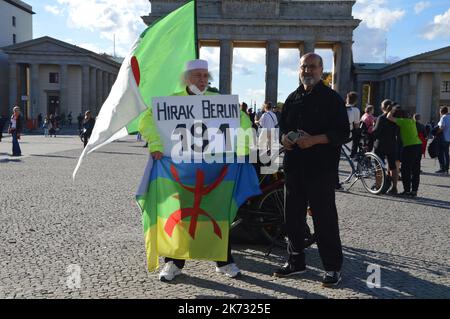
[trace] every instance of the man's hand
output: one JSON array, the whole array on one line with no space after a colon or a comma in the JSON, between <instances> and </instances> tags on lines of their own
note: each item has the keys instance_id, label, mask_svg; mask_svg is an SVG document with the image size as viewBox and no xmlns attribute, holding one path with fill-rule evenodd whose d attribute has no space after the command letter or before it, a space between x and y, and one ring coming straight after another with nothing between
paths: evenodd
<instances>
[{"instance_id":1,"label":"man's hand","mask_svg":"<svg viewBox=\"0 0 450 319\"><path fill-rule=\"evenodd\" d=\"M158 160L162 159L163 155L164 154L158 151L151 153L151 155L154 160Z\"/></svg>"},{"instance_id":2,"label":"man's hand","mask_svg":"<svg viewBox=\"0 0 450 319\"><path fill-rule=\"evenodd\" d=\"M281 142L285 148L285 149L290 150L292 150L295 145L295 143L294 143L288 139L286 135L284 135L282 136L282 140Z\"/></svg>"},{"instance_id":3,"label":"man's hand","mask_svg":"<svg viewBox=\"0 0 450 319\"><path fill-rule=\"evenodd\" d=\"M296 143L302 149L307 149L315 145L320 144L326 144L330 143L330 142L328 138L325 134L311 136L307 134L299 138Z\"/></svg>"},{"instance_id":4,"label":"man's hand","mask_svg":"<svg viewBox=\"0 0 450 319\"><path fill-rule=\"evenodd\" d=\"M305 135L306 136L301 136L296 142L298 146L302 149L307 149L317 144L317 140L315 136Z\"/></svg>"}]
</instances>

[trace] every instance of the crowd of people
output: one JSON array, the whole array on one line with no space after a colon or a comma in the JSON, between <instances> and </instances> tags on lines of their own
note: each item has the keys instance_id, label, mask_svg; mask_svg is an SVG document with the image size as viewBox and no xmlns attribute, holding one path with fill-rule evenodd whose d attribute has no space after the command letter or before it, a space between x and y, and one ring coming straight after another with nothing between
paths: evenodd
<instances>
[{"instance_id":1,"label":"crowd of people","mask_svg":"<svg viewBox=\"0 0 450 319\"><path fill-rule=\"evenodd\" d=\"M437 140L440 169L435 173L440 174L448 174L448 142L445 135L450 133L448 109L445 105L440 108L440 120L437 126L431 124L423 125L420 114L412 114L392 100L386 99L379 105L382 113L378 118L374 116L375 107L371 105L366 106L364 114L359 118L359 109L355 106L358 96L356 92L350 92L347 96L347 112L349 120L351 133L351 158L355 157L362 135L366 140L365 151L372 151L382 159L387 165L388 173L393 185L387 194L394 195L417 196L420 180L420 167L421 159L425 157L429 139L436 138ZM399 193L397 187L397 183L400 179L403 184L403 192ZM342 185L338 182L335 189L341 189Z\"/></svg>"},{"instance_id":2,"label":"crowd of people","mask_svg":"<svg viewBox=\"0 0 450 319\"><path fill-rule=\"evenodd\" d=\"M8 126L8 134L11 134L13 147L11 156L17 157L22 155L19 141L24 130L24 120L19 106L14 106L12 115L9 119L0 115L0 143L2 140L5 126ZM43 117L41 113L37 116L38 127L43 130L44 137L55 137L65 123L58 114L50 114L44 117ZM92 115L91 111L87 110L83 116L81 112L77 117L78 123L78 130L85 148L93 131L95 123L95 119ZM67 119L69 127L72 125L72 112L70 112Z\"/></svg>"}]
</instances>

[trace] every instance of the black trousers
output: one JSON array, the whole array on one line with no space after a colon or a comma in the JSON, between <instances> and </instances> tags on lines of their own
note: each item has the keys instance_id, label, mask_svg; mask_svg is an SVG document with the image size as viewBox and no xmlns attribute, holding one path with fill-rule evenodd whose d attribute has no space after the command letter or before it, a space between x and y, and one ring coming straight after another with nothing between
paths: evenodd
<instances>
[{"instance_id":1,"label":"black trousers","mask_svg":"<svg viewBox=\"0 0 450 319\"><path fill-rule=\"evenodd\" d=\"M286 228L289 241L288 246L289 261L300 266L305 265L304 242L306 231L305 220L308 202L311 208L315 234L320 255L325 271L340 271L343 261L342 249L339 231L337 211L335 203L335 182L336 176L335 172L325 173L320 173L313 177L308 177L305 173L297 171L287 171L285 178L285 216Z\"/></svg>"},{"instance_id":2,"label":"black trousers","mask_svg":"<svg viewBox=\"0 0 450 319\"><path fill-rule=\"evenodd\" d=\"M228 244L227 261L223 262L216 262L217 267L222 267L229 264L234 263L234 260L232 254L231 256L231 251L230 238ZM174 263L179 269L183 269L185 265L185 260L177 259L166 257L164 259L165 264L171 261L175 262Z\"/></svg>"},{"instance_id":3,"label":"black trousers","mask_svg":"<svg viewBox=\"0 0 450 319\"><path fill-rule=\"evenodd\" d=\"M404 191L408 192L413 191L417 192L419 187L420 179L420 171L421 161L422 155L421 144L403 147L402 154L402 164L401 168L402 180Z\"/></svg>"}]
</instances>

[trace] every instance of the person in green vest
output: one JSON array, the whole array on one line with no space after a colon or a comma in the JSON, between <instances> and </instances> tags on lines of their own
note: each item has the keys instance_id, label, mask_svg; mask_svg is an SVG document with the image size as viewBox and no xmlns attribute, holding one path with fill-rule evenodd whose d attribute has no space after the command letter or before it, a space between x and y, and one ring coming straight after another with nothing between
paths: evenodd
<instances>
[{"instance_id":1,"label":"person in green vest","mask_svg":"<svg viewBox=\"0 0 450 319\"><path fill-rule=\"evenodd\" d=\"M209 91L209 81L211 77L208 71L208 61L197 59L188 62L184 73L181 78L185 84L185 89L180 92L174 93L173 96L208 95L217 95L218 93ZM153 117L153 113L150 107L145 113L139 123L139 131L144 139L148 142L149 151L154 160L159 160L166 154L163 154L164 146ZM160 280L166 282L173 280L176 276L180 275L185 264L185 260L174 259L166 257L164 266L159 275ZM231 252L230 244L228 244L228 258L226 262L216 262L216 272L221 273L231 278L237 277L242 273L234 261ZM241 110L240 119L240 125L242 129L251 129L252 125L249 118ZM249 146L241 143L238 136L237 149L237 155L245 156L249 154Z\"/></svg>"},{"instance_id":2,"label":"person in green vest","mask_svg":"<svg viewBox=\"0 0 450 319\"><path fill-rule=\"evenodd\" d=\"M400 134L403 146L401 157L402 161L401 169L402 179L404 190L400 195L413 197L417 196L420 180L421 154L422 142L419 138L415 120L411 118L409 113L397 106L390 111L387 116L388 120L396 124L400 129Z\"/></svg>"}]
</instances>

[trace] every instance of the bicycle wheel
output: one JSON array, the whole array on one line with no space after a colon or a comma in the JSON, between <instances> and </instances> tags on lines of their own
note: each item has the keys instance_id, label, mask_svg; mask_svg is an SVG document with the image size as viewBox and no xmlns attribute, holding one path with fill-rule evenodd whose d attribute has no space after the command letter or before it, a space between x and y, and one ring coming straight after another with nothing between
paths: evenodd
<instances>
[{"instance_id":1,"label":"bicycle wheel","mask_svg":"<svg viewBox=\"0 0 450 319\"><path fill-rule=\"evenodd\" d=\"M359 177L360 178L365 189L369 192L373 194L378 194L382 193L385 188L385 184L387 183L387 178L386 173L383 162L378 156L373 153L366 153L362 159L357 163L357 169Z\"/></svg>"},{"instance_id":2,"label":"bicycle wheel","mask_svg":"<svg viewBox=\"0 0 450 319\"><path fill-rule=\"evenodd\" d=\"M282 187L273 190L266 194L261 200L258 208L261 213L258 221L261 225L260 231L264 239L269 243L273 243L277 246L281 247L285 247L287 243L287 240L284 227L283 228L284 220L284 188Z\"/></svg>"}]
</instances>

